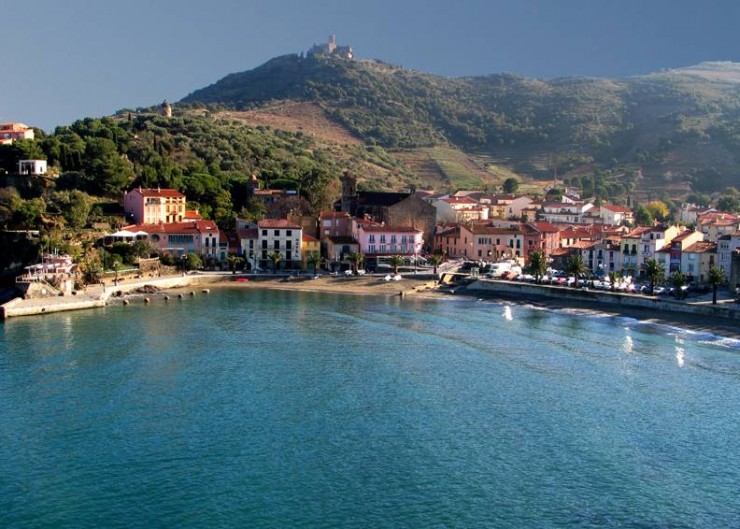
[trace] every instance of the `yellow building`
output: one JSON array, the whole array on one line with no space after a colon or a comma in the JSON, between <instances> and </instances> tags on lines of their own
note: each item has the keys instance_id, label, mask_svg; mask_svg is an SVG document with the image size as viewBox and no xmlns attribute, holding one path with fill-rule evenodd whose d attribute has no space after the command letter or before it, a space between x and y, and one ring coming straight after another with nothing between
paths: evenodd
<instances>
[{"instance_id":1,"label":"yellow building","mask_svg":"<svg viewBox=\"0 0 740 529\"><path fill-rule=\"evenodd\" d=\"M320 240L303 232L301 245L302 269L314 272L314 264L311 260L311 255L315 255L317 258L320 257ZM317 261L316 268L319 266Z\"/></svg>"}]
</instances>

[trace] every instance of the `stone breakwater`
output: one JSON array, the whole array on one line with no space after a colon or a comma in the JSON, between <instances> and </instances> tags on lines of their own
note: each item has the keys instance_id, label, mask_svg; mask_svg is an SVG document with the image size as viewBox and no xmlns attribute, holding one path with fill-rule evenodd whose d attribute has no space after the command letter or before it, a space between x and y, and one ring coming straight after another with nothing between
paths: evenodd
<instances>
[{"instance_id":1,"label":"stone breakwater","mask_svg":"<svg viewBox=\"0 0 740 529\"><path fill-rule=\"evenodd\" d=\"M29 299L16 298L0 306L0 319L8 319L14 317L39 315L57 312L104 307L111 296L130 293L146 286L152 286L158 289L170 289L211 283L223 280L225 275L217 274L195 274L197 275L173 276L163 277L137 281L126 281L114 286L107 286L95 285L72 296L65 296Z\"/></svg>"},{"instance_id":2,"label":"stone breakwater","mask_svg":"<svg viewBox=\"0 0 740 529\"><path fill-rule=\"evenodd\" d=\"M548 304L581 305L619 312L630 312L639 311L642 318L647 314L653 317L673 320L676 315L686 318L701 318L707 321L715 320L726 325L737 326L740 322L740 308L734 304L724 303L715 305L708 301L680 301L650 296L568 288L553 286L490 280L477 280L466 287L467 293L493 296L518 300L542 301Z\"/></svg>"}]
</instances>

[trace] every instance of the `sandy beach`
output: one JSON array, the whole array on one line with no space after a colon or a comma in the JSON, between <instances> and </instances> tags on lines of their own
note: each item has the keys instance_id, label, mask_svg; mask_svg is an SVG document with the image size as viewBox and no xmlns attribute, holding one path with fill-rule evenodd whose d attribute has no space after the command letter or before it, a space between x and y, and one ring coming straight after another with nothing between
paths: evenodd
<instances>
[{"instance_id":1,"label":"sandy beach","mask_svg":"<svg viewBox=\"0 0 740 529\"><path fill-rule=\"evenodd\" d=\"M316 279L311 278L293 277L288 280L279 277L275 278L268 276L255 276L244 278L238 276L230 277L226 276L223 281L212 285L216 287L245 288L264 288L303 291L351 294L355 295L404 296L419 293L432 293L436 291L436 281L426 278L405 277L399 281L385 281L383 276L335 276L323 275Z\"/></svg>"},{"instance_id":2,"label":"sandy beach","mask_svg":"<svg viewBox=\"0 0 740 529\"><path fill-rule=\"evenodd\" d=\"M273 289L358 295L407 297L412 296L435 297L455 295L460 297L481 298L496 302L530 305L555 310L579 310L631 317L642 321L682 328L698 332L706 332L734 339L740 340L740 330L734 320L670 311L655 311L570 298L534 297L523 295L503 295L468 290L464 287L457 286L452 290L440 290L436 281L426 276L407 276L399 281L385 281L384 276L337 276L323 275L315 279L309 276L293 276L289 277L268 275L250 276L221 273L206 273L183 277L184 284L172 284L178 277L164 277L118 286L126 290L107 298L102 302L90 303L86 306L75 306L75 301L99 298L99 292L92 291L78 299L64 298L49 298L45 300L24 300L24 304L36 308L35 314L60 310L72 310L113 304L153 302L179 296L197 295L207 289L235 288L242 289ZM46 306L46 311L39 310L40 306Z\"/></svg>"}]
</instances>

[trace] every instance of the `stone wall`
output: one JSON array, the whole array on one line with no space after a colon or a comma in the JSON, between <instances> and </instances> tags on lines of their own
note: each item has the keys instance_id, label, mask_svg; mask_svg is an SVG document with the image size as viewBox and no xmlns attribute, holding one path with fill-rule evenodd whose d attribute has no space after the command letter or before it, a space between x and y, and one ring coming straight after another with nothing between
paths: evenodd
<instances>
[{"instance_id":1,"label":"stone wall","mask_svg":"<svg viewBox=\"0 0 740 529\"><path fill-rule=\"evenodd\" d=\"M534 299L550 299L565 303L572 302L589 304L606 308L628 308L645 310L655 312L669 312L724 318L740 322L740 310L733 306L728 307L720 305L688 303L661 298L588 290L584 290L525 283L516 283L488 280L479 280L466 287L470 291L477 291L521 300Z\"/></svg>"}]
</instances>

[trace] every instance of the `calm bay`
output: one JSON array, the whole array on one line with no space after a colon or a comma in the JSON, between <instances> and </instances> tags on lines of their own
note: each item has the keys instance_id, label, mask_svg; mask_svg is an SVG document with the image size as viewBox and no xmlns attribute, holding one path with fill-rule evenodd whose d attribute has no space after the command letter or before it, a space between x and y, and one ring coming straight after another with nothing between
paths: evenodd
<instances>
[{"instance_id":1,"label":"calm bay","mask_svg":"<svg viewBox=\"0 0 740 529\"><path fill-rule=\"evenodd\" d=\"M216 289L209 296L7 321L0 328L0 526L9 528L312 527L740 527L740 343L729 339L590 312L556 311L451 297L438 299L362 296L251 289Z\"/></svg>"}]
</instances>

